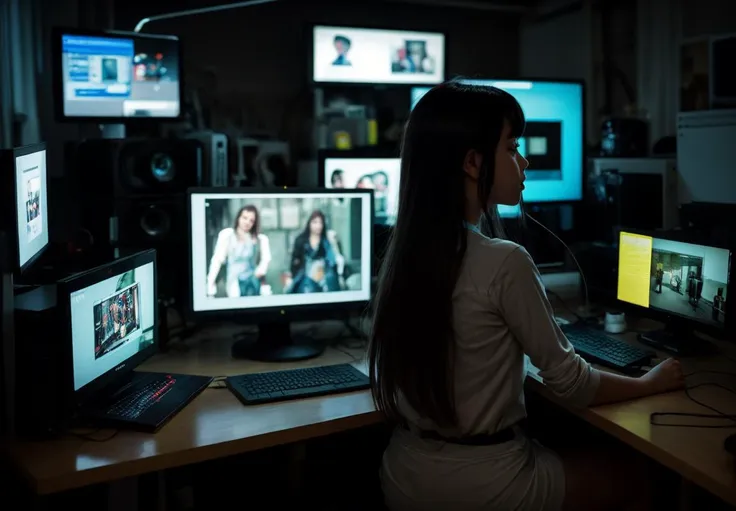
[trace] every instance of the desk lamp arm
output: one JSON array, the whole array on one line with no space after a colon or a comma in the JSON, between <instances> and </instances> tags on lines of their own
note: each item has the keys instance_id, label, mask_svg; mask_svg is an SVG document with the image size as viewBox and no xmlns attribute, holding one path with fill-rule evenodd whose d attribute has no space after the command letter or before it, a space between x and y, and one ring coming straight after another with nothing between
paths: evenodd
<instances>
[{"instance_id":1,"label":"desk lamp arm","mask_svg":"<svg viewBox=\"0 0 736 511\"><path fill-rule=\"evenodd\" d=\"M145 25L153 21L158 21L202 14L206 14L216 12L265 4L276 2L278 0L247 0L223 5L206 7L156 15L149 17L143 18L135 25L134 32L140 32Z\"/></svg>"}]
</instances>

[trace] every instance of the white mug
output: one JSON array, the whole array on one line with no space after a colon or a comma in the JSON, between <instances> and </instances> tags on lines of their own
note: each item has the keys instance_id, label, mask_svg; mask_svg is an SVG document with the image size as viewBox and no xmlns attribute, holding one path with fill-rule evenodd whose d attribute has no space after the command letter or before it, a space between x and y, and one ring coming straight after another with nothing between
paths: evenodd
<instances>
[{"instance_id":1,"label":"white mug","mask_svg":"<svg viewBox=\"0 0 736 511\"><path fill-rule=\"evenodd\" d=\"M611 313L607 312L605 316L604 324L604 328L605 332L613 334L619 334L625 332L627 327L624 313Z\"/></svg>"}]
</instances>

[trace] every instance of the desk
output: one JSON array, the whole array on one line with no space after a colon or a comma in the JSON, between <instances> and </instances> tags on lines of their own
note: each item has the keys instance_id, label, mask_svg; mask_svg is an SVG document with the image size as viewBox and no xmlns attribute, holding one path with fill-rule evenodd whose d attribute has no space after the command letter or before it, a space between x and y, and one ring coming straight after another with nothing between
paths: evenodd
<instances>
[{"instance_id":1,"label":"desk","mask_svg":"<svg viewBox=\"0 0 736 511\"><path fill-rule=\"evenodd\" d=\"M20 443L11 446L11 454L27 477L36 494L43 495L148 473L305 440L378 423L382 417L375 411L370 393L366 391L249 407L242 405L228 389L209 388L192 401L155 435L122 431L109 441L93 442L71 437L54 441ZM141 366L141 370L217 376L224 376L289 368L355 362L356 356L330 348L320 357L306 362L286 364L266 364L232 359L229 352L232 341L231 334L218 332L218 338L204 341L194 339L186 344L190 349L182 350L180 346L165 354L157 355Z\"/></svg>"},{"instance_id":2,"label":"desk","mask_svg":"<svg viewBox=\"0 0 736 511\"><path fill-rule=\"evenodd\" d=\"M11 446L10 451L38 494L47 494L147 473L308 439L378 423L382 418L375 412L369 391L250 407L244 407L228 390L208 389L193 401L156 435L123 432L108 442L98 443L72 439L49 442L23 442ZM723 449L723 439L734 430L655 427L649 424L649 413L657 411L703 412L702 408L692 402L681 391L625 403L572 411L594 426L612 435L731 504L736 506L736 473L731 460ZM144 370L220 376L285 368L355 362L360 355L329 349L320 358L297 364L263 364L232 360L229 355L231 335L208 341L190 341L188 351L176 350L155 357L143 366ZM703 388L698 397L726 412L736 412L733 396L710 388ZM712 359L698 359L686 362L686 370L723 368L727 361ZM537 377L528 378L529 388L555 401ZM632 343L635 335L629 334L623 337Z\"/></svg>"}]
</instances>

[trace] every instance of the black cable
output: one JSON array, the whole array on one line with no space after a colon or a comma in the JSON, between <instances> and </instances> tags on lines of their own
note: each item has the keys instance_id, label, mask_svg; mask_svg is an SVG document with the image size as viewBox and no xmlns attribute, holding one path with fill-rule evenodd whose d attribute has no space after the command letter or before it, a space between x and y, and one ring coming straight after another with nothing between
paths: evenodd
<instances>
[{"instance_id":1,"label":"black cable","mask_svg":"<svg viewBox=\"0 0 736 511\"><path fill-rule=\"evenodd\" d=\"M714 407L695 398L690 392L695 389L708 386L720 388L736 395L736 393L733 389L715 382L707 382L698 384L686 386L684 391L686 395L692 402L709 410L716 413L711 414L705 413L669 412L654 412L650 414L650 425L666 427L681 427L711 429L717 429L736 428L736 415L723 412ZM665 423L656 421L656 417L682 417L733 421L733 424L697 424L675 423ZM731 376L736 376L735 374L731 372L712 370L700 370L685 375L686 378L697 374L717 374Z\"/></svg>"},{"instance_id":2,"label":"black cable","mask_svg":"<svg viewBox=\"0 0 736 511\"><path fill-rule=\"evenodd\" d=\"M78 438L85 441L98 442L106 442L116 437L120 430L113 430L107 435L103 437L95 436L99 433L103 431L111 431L100 428L91 431L87 433L81 433L70 430L65 431L64 434Z\"/></svg>"}]
</instances>

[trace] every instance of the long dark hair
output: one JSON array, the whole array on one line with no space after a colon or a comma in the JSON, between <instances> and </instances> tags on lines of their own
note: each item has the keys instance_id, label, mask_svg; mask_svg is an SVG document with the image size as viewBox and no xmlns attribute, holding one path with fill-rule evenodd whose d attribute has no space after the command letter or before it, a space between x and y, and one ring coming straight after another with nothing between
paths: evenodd
<instances>
[{"instance_id":1,"label":"long dark hair","mask_svg":"<svg viewBox=\"0 0 736 511\"><path fill-rule=\"evenodd\" d=\"M403 421L398 402L400 396L422 417L432 420L438 427L456 425L454 393L454 342L452 296L466 250L464 158L471 149L483 156L478 183L478 202L488 204L494 178L496 149L506 120L510 123L513 137L521 137L525 124L524 115L517 101L509 94L497 88L464 85L458 82L450 82L433 88L415 105L405 129L401 153L400 196L397 219L381 269L373 310L373 319L369 352L370 364L369 368L375 404L390 420ZM487 226L500 226L495 206L482 213Z\"/></svg>"},{"instance_id":2,"label":"long dark hair","mask_svg":"<svg viewBox=\"0 0 736 511\"><path fill-rule=\"evenodd\" d=\"M301 243L305 243L309 238L310 234L310 224L315 218L319 218L321 220L323 228L320 237L320 241L322 242L326 239L326 235L327 227L326 218L324 214L321 210L314 210L309 216L304 229L298 236L297 239ZM320 250L322 250L322 243L320 245Z\"/></svg>"},{"instance_id":3,"label":"long dark hair","mask_svg":"<svg viewBox=\"0 0 736 511\"><path fill-rule=\"evenodd\" d=\"M240 218L244 212L250 212L254 214L254 220L253 225L249 232L252 238L257 238L259 231L259 214L258 210L255 206L251 205L245 205L240 209L235 217L233 228L236 233L237 231Z\"/></svg>"}]
</instances>

